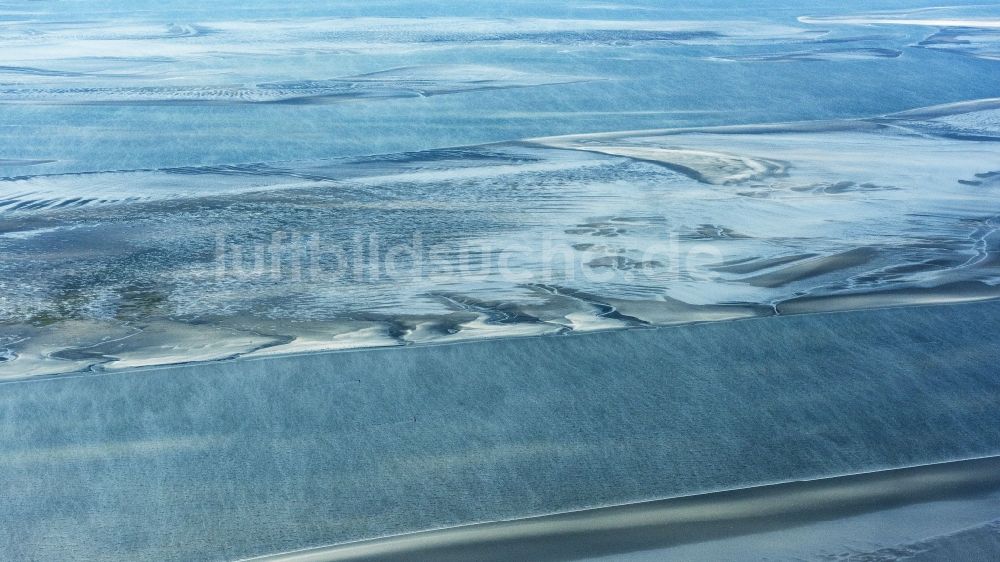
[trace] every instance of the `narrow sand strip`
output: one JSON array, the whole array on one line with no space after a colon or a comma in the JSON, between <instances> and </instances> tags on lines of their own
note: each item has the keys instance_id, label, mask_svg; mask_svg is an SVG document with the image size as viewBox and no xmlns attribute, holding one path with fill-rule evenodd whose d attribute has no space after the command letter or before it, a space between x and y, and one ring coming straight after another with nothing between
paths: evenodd
<instances>
[{"instance_id":1,"label":"narrow sand strip","mask_svg":"<svg viewBox=\"0 0 1000 562\"><path fill-rule=\"evenodd\" d=\"M810 480L798 481L516 520L449 528L264 557L255 559L286 562L325 562L353 560L407 561L422 560L572 560L686 544L778 530L919 503L959 500L1000 490L1000 456Z\"/></svg>"}]
</instances>

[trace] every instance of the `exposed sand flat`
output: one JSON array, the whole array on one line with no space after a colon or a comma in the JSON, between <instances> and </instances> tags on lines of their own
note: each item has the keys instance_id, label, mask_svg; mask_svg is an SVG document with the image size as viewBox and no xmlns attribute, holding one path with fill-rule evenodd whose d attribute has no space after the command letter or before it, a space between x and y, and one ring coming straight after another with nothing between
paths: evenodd
<instances>
[{"instance_id":1,"label":"exposed sand flat","mask_svg":"<svg viewBox=\"0 0 1000 562\"><path fill-rule=\"evenodd\" d=\"M588 143L594 141L607 141L640 137L651 137L669 135L684 135L692 133L701 133L727 135L743 135L861 131L874 132L884 128L883 117L922 120L995 109L1000 107L1000 98L981 98L906 110L885 115L881 118L805 121L798 122L708 126L704 127L683 127L574 134L526 139L525 143L535 143L546 146L559 145L568 149L572 143L573 148L582 149L573 143Z\"/></svg>"},{"instance_id":2,"label":"exposed sand flat","mask_svg":"<svg viewBox=\"0 0 1000 562\"><path fill-rule=\"evenodd\" d=\"M910 119L931 119L948 116L973 112L989 110L1000 108L1000 98L987 98L943 104L927 107L914 109L893 113L886 116L888 117Z\"/></svg>"},{"instance_id":3,"label":"exposed sand flat","mask_svg":"<svg viewBox=\"0 0 1000 562\"><path fill-rule=\"evenodd\" d=\"M909 47L916 49L927 49L945 53L950 53L995 62L1000 56L1000 21L991 10L983 12L972 6L942 6L923 9L838 16L815 17L805 16L797 18L801 23L828 26L881 26L921 28L936 28L932 34Z\"/></svg>"},{"instance_id":4,"label":"exposed sand flat","mask_svg":"<svg viewBox=\"0 0 1000 562\"><path fill-rule=\"evenodd\" d=\"M761 259L743 259L732 262L726 262L716 266L711 266L711 269L722 272L738 274L745 274L754 273L762 270L780 266L806 259L816 257L816 254L794 254L796 255L782 256L773 258Z\"/></svg>"},{"instance_id":5,"label":"exposed sand flat","mask_svg":"<svg viewBox=\"0 0 1000 562\"><path fill-rule=\"evenodd\" d=\"M771 176L783 174L788 164L775 160L756 158L714 151L677 148L666 148L635 146L614 146L604 145L596 146L563 144L552 142L547 145L556 148L569 148L657 163L684 174L698 181L710 184L723 185L741 183L753 180L761 180Z\"/></svg>"},{"instance_id":6,"label":"exposed sand flat","mask_svg":"<svg viewBox=\"0 0 1000 562\"><path fill-rule=\"evenodd\" d=\"M0 346L5 347L9 346L16 347L17 351L5 349L6 353L2 354L4 361L0 362L0 380L15 377L26 377L71 372L85 369L91 365L108 361L97 349L135 336L140 331L133 327L121 325L111 326L101 322L75 320L61 322L48 326L34 326L22 325L13 327L20 336L0 338ZM16 360L17 366L14 370L10 369Z\"/></svg>"},{"instance_id":7,"label":"exposed sand flat","mask_svg":"<svg viewBox=\"0 0 1000 562\"><path fill-rule=\"evenodd\" d=\"M0 340L0 344L17 345L16 356L0 362L0 380L80 371L98 367L111 370L157 365L221 360L288 343L291 338L284 336L269 336L253 332L217 326L195 325L163 319L154 319L133 324L80 321L65 321L47 326L23 326L18 328L24 339L14 342ZM338 338L328 337L321 349L336 349L341 342ZM366 342L367 346L377 345L377 341L370 336Z\"/></svg>"},{"instance_id":8,"label":"exposed sand flat","mask_svg":"<svg viewBox=\"0 0 1000 562\"><path fill-rule=\"evenodd\" d=\"M29 166L50 163L54 162L56 160L32 159L6 159L0 158L0 166Z\"/></svg>"},{"instance_id":9,"label":"exposed sand flat","mask_svg":"<svg viewBox=\"0 0 1000 562\"><path fill-rule=\"evenodd\" d=\"M150 86L70 88L62 87L18 87L0 86L0 104L78 104L99 105L156 104L236 104L259 103L300 104L336 103L366 99L380 99L418 97L484 90L527 87L550 84L564 84L589 80L582 77L539 76L513 70L477 65L431 65L390 69L361 75L325 79L283 82L270 82L248 85L207 84L196 86Z\"/></svg>"},{"instance_id":10,"label":"exposed sand flat","mask_svg":"<svg viewBox=\"0 0 1000 562\"><path fill-rule=\"evenodd\" d=\"M860 309L902 306L912 306L924 304L941 304L982 301L1000 298L1000 287L977 282L957 282L934 287L914 287L877 291L865 293L843 293L811 297L798 297L778 303L775 307L779 314L806 314L818 312L830 312Z\"/></svg>"},{"instance_id":11,"label":"exposed sand flat","mask_svg":"<svg viewBox=\"0 0 1000 562\"><path fill-rule=\"evenodd\" d=\"M1000 457L984 458L812 480L784 483L509 521L457 527L263 557L254 560L279 562L392 561L433 561L584 560L593 558L761 533L850 517L865 513L885 511L905 505L983 497L1000 490ZM995 515L1000 518L1000 499L995 502ZM962 536L952 536L951 543L961 542Z\"/></svg>"},{"instance_id":12,"label":"exposed sand flat","mask_svg":"<svg viewBox=\"0 0 1000 562\"><path fill-rule=\"evenodd\" d=\"M374 324L370 326L358 328L354 330L320 329L305 331L297 331L295 336L287 343L279 343L258 349L245 354L245 356L253 357L280 354L338 350L365 347L377 347L399 345L399 341L387 335L387 326Z\"/></svg>"},{"instance_id":13,"label":"exposed sand flat","mask_svg":"<svg viewBox=\"0 0 1000 562\"><path fill-rule=\"evenodd\" d=\"M819 49L800 51L744 55L711 57L711 60L715 60L731 62L791 62L814 61L848 61L887 58L895 58L901 56L902 51L894 49L874 48L843 48L841 49Z\"/></svg>"},{"instance_id":14,"label":"exposed sand flat","mask_svg":"<svg viewBox=\"0 0 1000 562\"><path fill-rule=\"evenodd\" d=\"M858 120L824 120L778 123L692 127L680 127L653 129L644 129L590 133L573 134L525 139L523 143L545 145L579 142L602 141L642 137L669 135L681 135L691 133L740 134L765 134L803 132L833 132L840 131L877 130L884 127L873 121L862 119Z\"/></svg>"},{"instance_id":15,"label":"exposed sand flat","mask_svg":"<svg viewBox=\"0 0 1000 562\"><path fill-rule=\"evenodd\" d=\"M406 337L407 341L431 343L447 343L485 338L539 336L557 332L561 329L558 325L538 323L531 323L519 324L515 323L503 324L491 323L488 315L483 314L470 321L457 325L453 333L444 334L438 333L429 338L420 338L422 331L419 327Z\"/></svg>"},{"instance_id":16,"label":"exposed sand flat","mask_svg":"<svg viewBox=\"0 0 1000 562\"><path fill-rule=\"evenodd\" d=\"M668 298L636 300L611 298L583 293L574 293L583 299L612 306L615 313L654 325L672 325L699 322L707 322L750 318L771 315L773 312L770 306L748 304L744 305L695 305Z\"/></svg>"},{"instance_id":17,"label":"exposed sand flat","mask_svg":"<svg viewBox=\"0 0 1000 562\"><path fill-rule=\"evenodd\" d=\"M832 255L806 259L778 270L753 276L742 280L752 285L766 287L779 287L791 282L827 274L849 268L863 265L871 261L878 253L876 249L868 247L863 247Z\"/></svg>"},{"instance_id":18,"label":"exposed sand flat","mask_svg":"<svg viewBox=\"0 0 1000 562\"><path fill-rule=\"evenodd\" d=\"M0 309L0 378L256 355L511 337L727 320L865 306L897 306L990 299L999 285L1000 172L992 163L1000 159L998 98L986 98L863 119L577 135L359 157L0 177L7 192L0 200L3 292ZM42 337L47 326L83 319L92 323L98 342L137 329L143 333L106 346ZM419 82L425 66L363 76ZM448 67L434 70L442 81L461 78L464 71ZM477 83L498 69L476 67L467 78ZM215 329L226 341L212 346L200 340ZM233 328L242 319L276 328Z\"/></svg>"},{"instance_id":19,"label":"exposed sand flat","mask_svg":"<svg viewBox=\"0 0 1000 562\"><path fill-rule=\"evenodd\" d=\"M940 27L961 27L991 29L1000 29L1000 20L995 19L922 18L878 16L874 15L860 15L858 16L844 16L816 17L804 16L797 18L800 22L810 24L828 24L871 25L902 25Z\"/></svg>"}]
</instances>

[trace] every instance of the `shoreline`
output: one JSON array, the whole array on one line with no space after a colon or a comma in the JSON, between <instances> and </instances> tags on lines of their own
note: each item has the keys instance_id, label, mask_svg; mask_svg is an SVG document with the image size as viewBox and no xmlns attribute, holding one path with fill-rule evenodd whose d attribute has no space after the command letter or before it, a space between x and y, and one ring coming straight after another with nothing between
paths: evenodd
<instances>
[{"instance_id":1,"label":"shoreline","mask_svg":"<svg viewBox=\"0 0 1000 562\"><path fill-rule=\"evenodd\" d=\"M745 536L884 511L913 504L960 500L975 495L987 495L1000 490L1000 455L739 488L511 520L472 524L243 559L248 562L296 562L457 560L580 560ZM1000 501L996 513L1000 519Z\"/></svg>"},{"instance_id":2,"label":"shoreline","mask_svg":"<svg viewBox=\"0 0 1000 562\"><path fill-rule=\"evenodd\" d=\"M778 312L767 315L738 317L715 320L696 320L663 325L650 324L587 330L571 330L534 334L473 337L454 341L407 342L391 344L257 354L262 350L277 346L268 346L227 358L169 363L114 369L101 369L100 364L80 370L38 375L13 376L0 379L0 385L40 382L62 379L134 374L169 369L197 367L203 365L210 365L355 353L396 351L423 348L433 348L472 345L489 342L557 339L594 336L611 333L670 330L698 326L801 317L850 314L872 311L970 306L1000 301L1000 296L979 296L964 300L876 305L863 308L818 308L796 312ZM918 291L904 288L899 290L870 293L860 293L803 299L815 303L868 298L891 297L896 293L912 294ZM790 299L774 305L778 309L784 304L795 304L799 299ZM933 294L933 288L926 291Z\"/></svg>"}]
</instances>

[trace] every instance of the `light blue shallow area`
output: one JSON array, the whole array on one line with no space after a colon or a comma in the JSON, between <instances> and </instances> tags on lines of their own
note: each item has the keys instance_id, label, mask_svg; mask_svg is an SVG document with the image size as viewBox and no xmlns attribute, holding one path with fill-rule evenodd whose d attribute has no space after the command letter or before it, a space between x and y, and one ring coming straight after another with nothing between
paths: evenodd
<instances>
[{"instance_id":1,"label":"light blue shallow area","mask_svg":"<svg viewBox=\"0 0 1000 562\"><path fill-rule=\"evenodd\" d=\"M0 384L0 550L4 558L23 560L82 559L179 560L232 559L450 525L511 518L743 486L1000 453L1000 345L1000 302L795 316L667 328L243 360L103 375L57 377Z\"/></svg>"},{"instance_id":2,"label":"light blue shallow area","mask_svg":"<svg viewBox=\"0 0 1000 562\"><path fill-rule=\"evenodd\" d=\"M145 25L161 32L173 26L216 26L230 22L273 21L275 29L341 18L387 18L391 21L425 21L427 30L441 29L442 38L407 38L379 47L379 37L361 37L359 45L341 46L342 34L331 33L287 52L268 43L267 25L244 44L227 43L200 58L183 54L201 39L181 36L153 51L167 60L153 64L149 75L117 77L114 64L79 57L73 34L51 51L50 60L21 60L0 54L0 64L50 72L102 69L98 86L142 84L169 86L195 79L212 86L309 79L328 79L407 66L469 64L495 66L546 75L575 75L595 80L574 84L318 106L250 105L152 105L122 106L0 105L0 157L8 159L51 159L57 162L32 167L0 165L1 176L252 162L390 153L573 133L869 116L943 103L995 96L995 61L914 46L936 31L934 27L801 24L797 17L912 10L914 17L995 17L995 9L970 0L949 11L923 13L924 4L898 0L794 3L719 1L698 3L647 1L601 2L416 2L408 0L369 3L199 2L112 2L102 5L46 1L0 4L0 23L17 22L26 34L64 25L108 27L112 54L131 60L142 58L133 43L121 41L122 26ZM720 41L638 40L626 30L620 38L540 37L488 44L489 33L458 40L445 35L463 31L464 23L447 23L447 18L487 19L517 23L551 19L554 34L568 25L561 21L633 22L638 30L652 22L689 22L695 31L724 21L760 27L762 36ZM899 57L777 62L719 61L719 57L779 56L783 54L857 49L898 49ZM806 32L831 32L817 39L770 37L764 27L775 25ZM33 85L28 74L0 70L0 87ZM28 40L12 31L4 45L22 45Z\"/></svg>"}]
</instances>

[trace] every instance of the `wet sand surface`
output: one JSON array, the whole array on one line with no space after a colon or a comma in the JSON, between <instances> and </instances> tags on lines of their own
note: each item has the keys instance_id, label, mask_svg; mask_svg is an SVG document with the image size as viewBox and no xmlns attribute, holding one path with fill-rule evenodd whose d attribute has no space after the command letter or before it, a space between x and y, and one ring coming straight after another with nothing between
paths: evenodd
<instances>
[{"instance_id":1,"label":"wet sand surface","mask_svg":"<svg viewBox=\"0 0 1000 562\"><path fill-rule=\"evenodd\" d=\"M586 134L356 158L0 177L0 290L0 379L348 348L398 346L730 320L761 316L983 300L1000 297L1000 151L1000 100L990 98L862 119ZM431 71L413 67L405 75Z\"/></svg>"},{"instance_id":2,"label":"wet sand surface","mask_svg":"<svg viewBox=\"0 0 1000 562\"><path fill-rule=\"evenodd\" d=\"M903 559L961 546L986 556L995 551L1000 514L1000 456L812 480L778 484L509 521L450 528L265 557L260 560L279 562L326 562L354 560L402 561L433 560L438 561L587 560L614 555L620 560L649 559L750 559L755 551L747 548L734 557L720 557L721 551L748 540L743 537L773 533L804 534L800 527L829 527L823 541L783 540L772 537L771 549L755 552L772 560L797 551L801 559L840 555L840 559ZM877 512L882 519L882 544L890 544L901 522L937 511L939 516L950 516L954 505L942 507L937 502L965 505L974 520L988 519L970 530L967 521L942 521L936 534L917 544L903 544L870 552L856 551L857 537L845 536L839 526L856 526ZM928 532L917 525L911 525L911 533ZM688 545L684 552L672 552L671 547ZM939 531L957 529L948 536Z\"/></svg>"}]
</instances>

